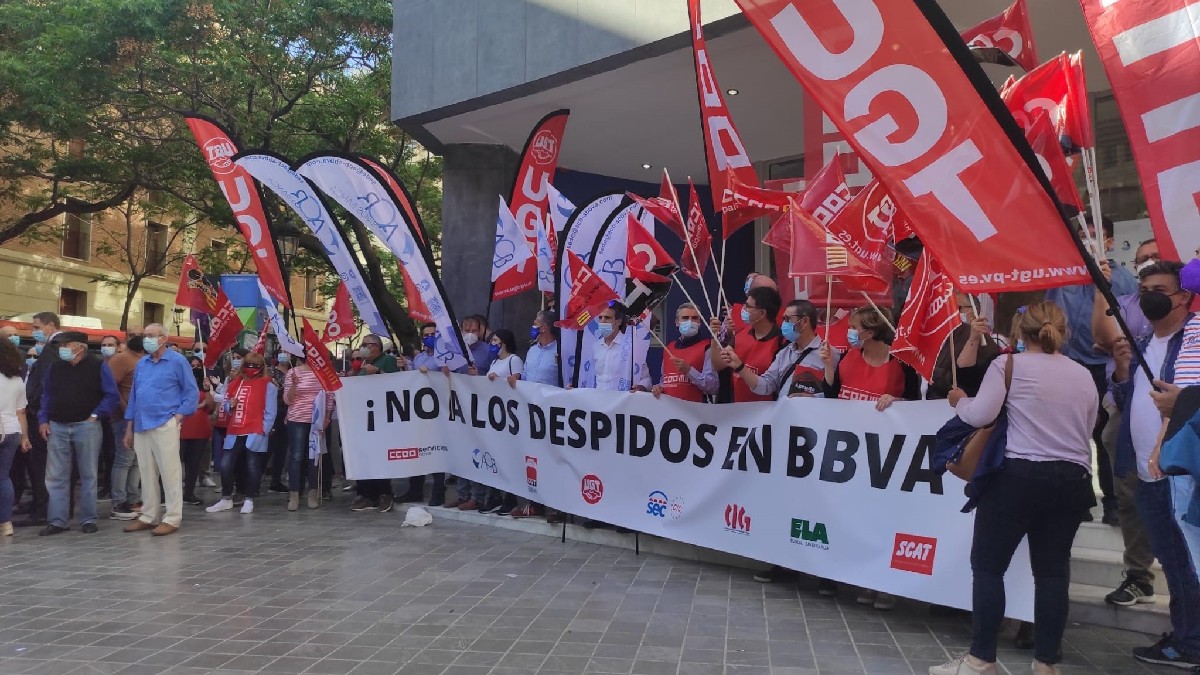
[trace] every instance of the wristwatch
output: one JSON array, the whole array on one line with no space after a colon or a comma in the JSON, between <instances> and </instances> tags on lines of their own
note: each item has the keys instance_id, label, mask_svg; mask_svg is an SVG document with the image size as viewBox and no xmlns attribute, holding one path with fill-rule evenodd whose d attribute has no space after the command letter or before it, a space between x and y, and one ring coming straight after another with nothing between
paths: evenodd
<instances>
[{"instance_id":1,"label":"wristwatch","mask_svg":"<svg viewBox=\"0 0 1200 675\"><path fill-rule=\"evenodd\" d=\"M738 373L740 374L743 370L745 368L746 364L744 362L732 370L734 373Z\"/></svg>"}]
</instances>

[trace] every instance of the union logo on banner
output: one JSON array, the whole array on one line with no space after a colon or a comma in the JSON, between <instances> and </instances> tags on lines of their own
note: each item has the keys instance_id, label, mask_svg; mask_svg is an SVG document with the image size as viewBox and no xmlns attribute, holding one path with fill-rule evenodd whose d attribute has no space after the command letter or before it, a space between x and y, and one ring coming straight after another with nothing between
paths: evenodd
<instances>
[{"instance_id":1,"label":"union logo on banner","mask_svg":"<svg viewBox=\"0 0 1200 675\"><path fill-rule=\"evenodd\" d=\"M204 155L211 170L216 174L226 175L234 171L234 165L230 158L237 154L237 149L228 138L215 137L208 140L203 147Z\"/></svg>"},{"instance_id":2,"label":"union logo on banner","mask_svg":"<svg viewBox=\"0 0 1200 675\"><path fill-rule=\"evenodd\" d=\"M586 503L593 505L597 504L602 500L604 492L604 488L602 480L597 476L593 474L587 474L582 478L581 485L581 495Z\"/></svg>"},{"instance_id":3,"label":"union logo on banner","mask_svg":"<svg viewBox=\"0 0 1200 675\"><path fill-rule=\"evenodd\" d=\"M936 551L937 539L901 533L897 533L895 537L894 549L890 566L893 569L932 576Z\"/></svg>"},{"instance_id":4,"label":"union logo on banner","mask_svg":"<svg viewBox=\"0 0 1200 675\"><path fill-rule=\"evenodd\" d=\"M537 164L542 165L549 164L557 158L558 142L553 132L547 129L543 129L537 133L530 146L530 153Z\"/></svg>"}]
</instances>

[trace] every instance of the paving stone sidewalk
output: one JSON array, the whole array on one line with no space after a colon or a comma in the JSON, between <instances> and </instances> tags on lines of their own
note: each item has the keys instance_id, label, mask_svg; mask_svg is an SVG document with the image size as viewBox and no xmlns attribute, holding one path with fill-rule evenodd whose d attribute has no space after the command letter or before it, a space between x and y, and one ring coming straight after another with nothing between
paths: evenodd
<instances>
[{"instance_id":1,"label":"paving stone sidewalk","mask_svg":"<svg viewBox=\"0 0 1200 675\"><path fill-rule=\"evenodd\" d=\"M924 605L903 602L895 611L882 612L858 605L852 588L836 599L817 596L814 583L758 585L746 571L681 560L447 520L419 529L401 528L401 513L351 513L344 500L316 511L285 512L281 495L260 499L255 514L209 514L189 506L179 535L163 538L121 533L122 522L104 520L98 534L67 533L45 538L26 528L0 543L0 674L208 675L218 673L485 675L616 673L647 675L782 675L919 673L966 648L971 630L965 619L932 617ZM1063 673L1076 674L1179 672L1142 667L1129 656L1130 647L1151 642L1145 635L1074 625L1068 630ZM1001 652L1002 673L1028 673L1031 654L1007 648Z\"/></svg>"}]
</instances>

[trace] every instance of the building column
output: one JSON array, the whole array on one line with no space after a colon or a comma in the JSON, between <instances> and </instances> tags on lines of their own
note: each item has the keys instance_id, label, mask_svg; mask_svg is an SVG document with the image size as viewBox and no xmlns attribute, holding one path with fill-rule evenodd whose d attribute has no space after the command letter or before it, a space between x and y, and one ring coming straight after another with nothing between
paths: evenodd
<instances>
[{"instance_id":1,"label":"building column","mask_svg":"<svg viewBox=\"0 0 1200 675\"><path fill-rule=\"evenodd\" d=\"M495 227L499 196L509 197L519 157L513 150L504 145L453 144L445 146L443 167L442 244L442 279L448 298L459 320L470 314L487 313L491 286L491 265L495 240ZM518 296L492 304L489 323L492 328L508 328L519 336L525 334L540 304L538 293L531 291Z\"/></svg>"}]
</instances>

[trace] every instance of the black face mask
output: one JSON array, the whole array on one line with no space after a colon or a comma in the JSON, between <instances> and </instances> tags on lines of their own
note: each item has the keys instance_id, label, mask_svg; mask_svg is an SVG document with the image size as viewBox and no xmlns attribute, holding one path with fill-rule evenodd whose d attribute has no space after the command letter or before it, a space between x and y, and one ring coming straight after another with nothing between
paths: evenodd
<instances>
[{"instance_id":1,"label":"black face mask","mask_svg":"<svg viewBox=\"0 0 1200 675\"><path fill-rule=\"evenodd\" d=\"M1156 321L1161 320L1168 316L1175 307L1170 296L1164 293L1156 291L1148 291L1140 294L1139 299L1139 306L1146 318L1151 321Z\"/></svg>"}]
</instances>

